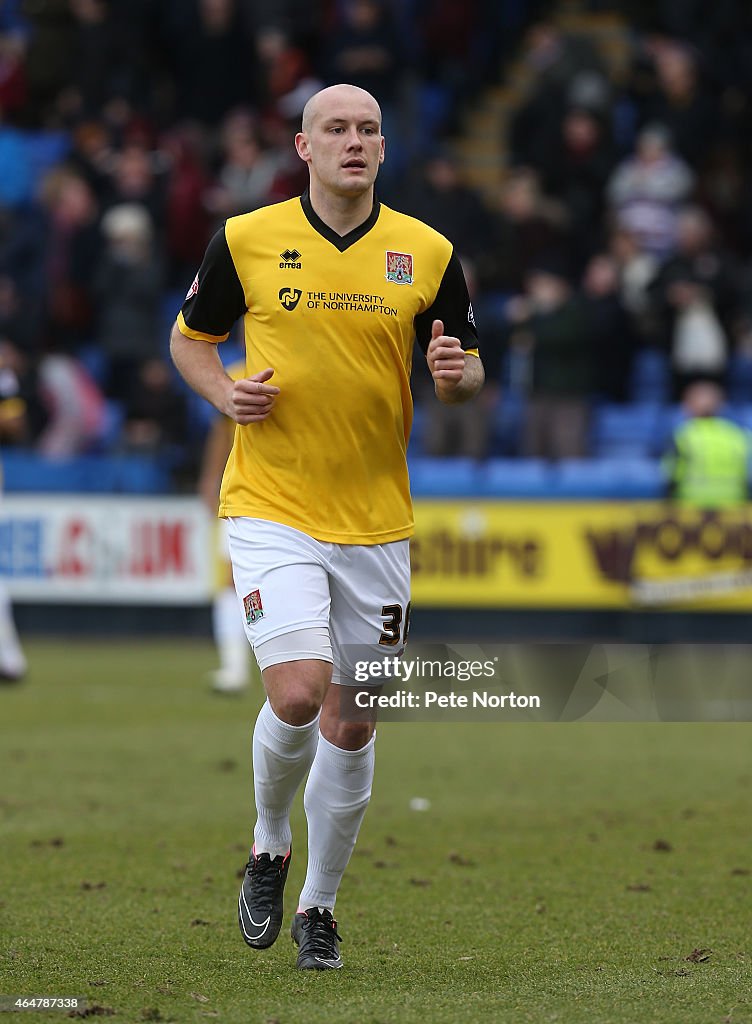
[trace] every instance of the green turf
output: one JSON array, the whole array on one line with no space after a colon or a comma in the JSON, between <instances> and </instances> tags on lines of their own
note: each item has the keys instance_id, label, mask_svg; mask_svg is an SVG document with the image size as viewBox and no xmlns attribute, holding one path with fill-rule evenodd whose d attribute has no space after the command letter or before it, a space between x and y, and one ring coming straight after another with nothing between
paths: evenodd
<instances>
[{"instance_id":1,"label":"green turf","mask_svg":"<svg viewBox=\"0 0 752 1024\"><path fill-rule=\"evenodd\" d=\"M113 1021L223 1021L231 1024L501 1022L512 1024L742 1024L752 1021L750 912L752 846L750 830L751 726L738 724L384 724L379 728L375 794L337 904L346 970L318 975L298 974L285 932L273 949L258 955L242 945L235 919L237 873L245 858L251 824L250 725L260 698L222 699L208 694L201 674L213 664L210 646L198 642L28 645L33 672L27 684L0 692L0 994L78 995L114 1012ZM288 882L290 912L305 871L299 855ZM0 1022L61 1019L51 1013L3 1015ZM300 798L293 818L299 851L305 847ZM429 811L410 811L414 795L431 801Z\"/></svg>"}]
</instances>

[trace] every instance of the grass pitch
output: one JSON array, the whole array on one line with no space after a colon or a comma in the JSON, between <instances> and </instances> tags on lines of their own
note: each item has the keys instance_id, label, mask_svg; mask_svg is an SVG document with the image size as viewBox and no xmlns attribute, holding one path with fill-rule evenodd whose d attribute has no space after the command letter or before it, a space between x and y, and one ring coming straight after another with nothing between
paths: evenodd
<instances>
[{"instance_id":1,"label":"grass pitch","mask_svg":"<svg viewBox=\"0 0 752 1024\"><path fill-rule=\"evenodd\" d=\"M750 808L752 726L728 724L384 724L379 728L375 793L337 904L346 970L318 975L297 973L286 931L271 950L257 954L242 945L235 918L238 878L251 836L250 730L261 692L235 700L213 697L201 677L214 661L208 643L134 643L28 644L32 675L25 685L0 691L0 995L86 996L92 1013L120 1021L218 1021L241 1024L423 1024L469 1022L524 1024L749 1024L752 1020L750 911L752 883ZM293 823L298 853L287 884L290 915L304 874L304 819L299 796ZM51 1012L3 1015L2 1021L62 1018ZM423 813L409 809L413 796L431 802Z\"/></svg>"}]
</instances>

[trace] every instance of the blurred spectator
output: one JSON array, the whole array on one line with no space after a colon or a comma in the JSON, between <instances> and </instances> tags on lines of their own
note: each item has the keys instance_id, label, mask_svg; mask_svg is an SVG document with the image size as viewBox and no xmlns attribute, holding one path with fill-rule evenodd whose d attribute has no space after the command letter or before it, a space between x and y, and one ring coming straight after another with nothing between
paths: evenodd
<instances>
[{"instance_id":1,"label":"blurred spectator","mask_svg":"<svg viewBox=\"0 0 752 1024\"><path fill-rule=\"evenodd\" d=\"M604 95L598 98L597 105L602 106L607 102L607 88L601 61L590 43L582 38L565 34L551 21L540 21L528 31L525 60L533 87L529 96L515 114L512 122L509 140L513 164L539 168L547 166L556 155L560 144L561 126L568 105L582 103L582 98L571 90L581 72L590 72L587 81L592 82L592 74L596 73L603 84Z\"/></svg>"},{"instance_id":2,"label":"blurred spectator","mask_svg":"<svg viewBox=\"0 0 752 1024\"><path fill-rule=\"evenodd\" d=\"M73 129L71 137L72 145L68 164L85 178L99 200L106 198L110 178L116 159L110 132L104 121L96 118L80 120Z\"/></svg>"},{"instance_id":3,"label":"blurred spectator","mask_svg":"<svg viewBox=\"0 0 752 1024\"><path fill-rule=\"evenodd\" d=\"M474 74L473 62L476 39L483 33L478 29L479 15L479 0L466 0L461 4L448 0L424 0L417 3L420 40L421 71L430 81L435 82L444 88L451 98L461 93L468 76Z\"/></svg>"},{"instance_id":4,"label":"blurred spectator","mask_svg":"<svg viewBox=\"0 0 752 1024\"><path fill-rule=\"evenodd\" d=\"M202 150L205 140L200 130L192 130L186 126L168 133L163 142L163 148L171 160L166 189L166 205L165 246L170 265L171 283L187 285L200 262L211 234L212 222L207 206L207 196L210 185L210 179L204 163Z\"/></svg>"},{"instance_id":5,"label":"blurred spectator","mask_svg":"<svg viewBox=\"0 0 752 1024\"><path fill-rule=\"evenodd\" d=\"M342 20L329 41L326 59L326 75L329 83L346 82L361 87L377 97L383 111L389 111L396 97L403 67L400 61L400 46L387 8L383 0L344 0L342 7Z\"/></svg>"},{"instance_id":6,"label":"blurred spectator","mask_svg":"<svg viewBox=\"0 0 752 1024\"><path fill-rule=\"evenodd\" d=\"M69 89L71 84L71 58L76 46L76 26L69 0L45 0L44 4L24 2L22 9L29 27L26 73L28 96L26 123L39 124L48 115L63 92Z\"/></svg>"},{"instance_id":7,"label":"blurred spectator","mask_svg":"<svg viewBox=\"0 0 752 1024\"><path fill-rule=\"evenodd\" d=\"M138 388L141 363L160 352L161 329L162 268L154 250L153 226L147 210L136 204L124 204L110 209L102 220L102 230L106 240L106 247L93 283L99 312L97 338L109 361L109 377L106 390L110 397L122 400L128 398Z\"/></svg>"},{"instance_id":8,"label":"blurred spectator","mask_svg":"<svg viewBox=\"0 0 752 1024\"><path fill-rule=\"evenodd\" d=\"M740 298L737 288L736 273L729 259L719 249L714 240L713 226L704 211L698 207L686 207L677 217L676 252L661 268L650 288L662 333L670 348L675 378L675 392L677 398L689 381L698 377L722 380L728 360L731 325L738 314Z\"/></svg>"},{"instance_id":9,"label":"blurred spectator","mask_svg":"<svg viewBox=\"0 0 752 1024\"><path fill-rule=\"evenodd\" d=\"M0 683L20 681L26 673L27 663L15 628L9 596L4 582L0 582ZM5 346L0 344L0 438L18 439L25 431L25 406L19 395L19 385L15 372L5 359Z\"/></svg>"},{"instance_id":10,"label":"blurred spectator","mask_svg":"<svg viewBox=\"0 0 752 1024\"><path fill-rule=\"evenodd\" d=\"M541 182L544 192L562 203L567 212L572 241L575 250L573 254L578 271L602 243L605 202L605 188L614 165L613 151L602 121L593 111L585 107L573 107L567 111L562 122L556 157L541 169Z\"/></svg>"},{"instance_id":11,"label":"blurred spectator","mask_svg":"<svg viewBox=\"0 0 752 1024\"><path fill-rule=\"evenodd\" d=\"M278 171L278 162L274 153L266 152L261 148L253 118L245 112L237 112L226 119L222 132L223 160L218 176L217 185L207 193L207 207L221 219L253 210L268 203L270 192Z\"/></svg>"},{"instance_id":12,"label":"blurred spectator","mask_svg":"<svg viewBox=\"0 0 752 1024\"><path fill-rule=\"evenodd\" d=\"M310 70L309 59L302 49L294 44L287 33L277 24L268 24L258 31L256 42L256 50L258 57L256 72L256 84L257 106L266 114L270 115L278 111L285 98L293 95L298 87L309 78ZM300 111L307 100L313 92L309 92L302 101Z\"/></svg>"},{"instance_id":13,"label":"blurred spectator","mask_svg":"<svg viewBox=\"0 0 752 1024\"><path fill-rule=\"evenodd\" d=\"M107 208L122 204L139 204L148 210L153 226L161 230L164 222L165 196L164 168L158 155L149 149L144 140L137 139L126 143L122 149L113 156L103 204Z\"/></svg>"},{"instance_id":14,"label":"blurred spectator","mask_svg":"<svg viewBox=\"0 0 752 1024\"><path fill-rule=\"evenodd\" d=\"M0 337L0 432L3 442L20 443L28 436L26 403L20 385L18 371L23 365L24 357L7 338Z\"/></svg>"},{"instance_id":15,"label":"blurred spectator","mask_svg":"<svg viewBox=\"0 0 752 1024\"><path fill-rule=\"evenodd\" d=\"M718 233L728 248L737 254L752 255L752 186L747 182L741 149L730 140L717 146L704 162L704 171L698 182L697 195L698 201L710 214L714 223L718 226Z\"/></svg>"},{"instance_id":16,"label":"blurred spectator","mask_svg":"<svg viewBox=\"0 0 752 1024\"><path fill-rule=\"evenodd\" d=\"M253 44L242 18L236 0L168 0L164 5L166 19L165 34L171 42L175 64L177 114L182 117L195 118L209 126L217 124L229 110L251 99L253 56Z\"/></svg>"},{"instance_id":17,"label":"blurred spectator","mask_svg":"<svg viewBox=\"0 0 752 1024\"><path fill-rule=\"evenodd\" d=\"M589 339L591 356L594 372L594 389L599 396L613 402L626 402L629 398L629 390L635 347L635 335L630 317L623 304L620 293L619 268L614 258L606 253L599 253L591 259L586 269L582 286L582 297L585 326Z\"/></svg>"},{"instance_id":18,"label":"blurred spectator","mask_svg":"<svg viewBox=\"0 0 752 1024\"><path fill-rule=\"evenodd\" d=\"M268 194L268 202L272 203L286 200L301 195L309 185L308 166L300 159L294 147L289 145L289 141L299 129L301 121L302 107L290 97L286 97L284 102L279 105L281 114L266 119L264 123L264 134L270 149L274 154L276 165L276 172ZM290 112L282 114L286 110Z\"/></svg>"},{"instance_id":19,"label":"blurred spectator","mask_svg":"<svg viewBox=\"0 0 752 1024\"><path fill-rule=\"evenodd\" d=\"M24 406L24 415L11 438L6 433L5 442L31 447L52 458L63 458L88 452L101 440L106 421L105 401L96 384L78 360L65 353L46 353L37 359L20 349L9 340L0 336L0 366L13 374L17 382L17 394Z\"/></svg>"},{"instance_id":20,"label":"blurred spectator","mask_svg":"<svg viewBox=\"0 0 752 1024\"><path fill-rule=\"evenodd\" d=\"M17 344L29 352L38 341L44 316L44 303L40 300L47 291L44 260L45 242L40 211L30 206L14 209L0 205L0 336L12 337Z\"/></svg>"},{"instance_id":21,"label":"blurred spectator","mask_svg":"<svg viewBox=\"0 0 752 1024\"><path fill-rule=\"evenodd\" d=\"M631 318L634 327L641 339L646 340L650 337L652 323L650 313L651 300L649 287L655 277L659 265L657 259L651 254L642 250L633 234L626 230L617 228L611 235L609 242L609 251L616 263L619 275L621 302Z\"/></svg>"},{"instance_id":22,"label":"blurred spectator","mask_svg":"<svg viewBox=\"0 0 752 1024\"><path fill-rule=\"evenodd\" d=\"M718 110L709 90L701 89L696 59L688 47L677 40L659 38L653 42L652 48L660 91L647 106L645 113L647 119L665 125L670 135L677 153L692 166L698 167L712 149L718 126Z\"/></svg>"},{"instance_id":23,"label":"blurred spectator","mask_svg":"<svg viewBox=\"0 0 752 1024\"><path fill-rule=\"evenodd\" d=\"M28 352L18 346L10 336L5 336L0 330L0 372L8 371L14 382L14 394L20 401L23 413L2 438L2 444L6 446L33 447L47 422L47 414L39 393L36 363Z\"/></svg>"},{"instance_id":24,"label":"blurred spectator","mask_svg":"<svg viewBox=\"0 0 752 1024\"><path fill-rule=\"evenodd\" d=\"M68 109L84 116L97 115L116 91L124 76L126 55L121 51L121 40L112 10L113 5L105 0L70 0L69 8L75 22L74 45L69 55L71 76L73 83L66 101Z\"/></svg>"},{"instance_id":25,"label":"blurred spectator","mask_svg":"<svg viewBox=\"0 0 752 1024\"><path fill-rule=\"evenodd\" d=\"M491 243L491 251L478 270L481 284L491 290L508 294L522 292L527 274L532 267L543 259L552 258L564 260L570 240L566 229L564 210L541 194L537 175L529 169L519 168L508 175L502 188L500 212L487 220L486 233Z\"/></svg>"},{"instance_id":26,"label":"blurred spectator","mask_svg":"<svg viewBox=\"0 0 752 1024\"><path fill-rule=\"evenodd\" d=\"M6 0L0 7L0 111L12 116L23 108L27 98L26 68L25 64L28 33L28 26L22 15L20 3L16 0Z\"/></svg>"},{"instance_id":27,"label":"blurred spectator","mask_svg":"<svg viewBox=\"0 0 752 1024\"><path fill-rule=\"evenodd\" d=\"M171 368L162 358L150 358L138 367L136 382L125 402L124 442L128 450L154 454L167 454L185 441L188 422L186 400L183 394L177 391Z\"/></svg>"},{"instance_id":28,"label":"blurred spectator","mask_svg":"<svg viewBox=\"0 0 752 1024\"><path fill-rule=\"evenodd\" d=\"M478 259L491 245L488 229L488 212L476 193L462 182L456 160L446 151L438 150L428 157L422 167L419 178L412 189L406 192L400 205L408 214L422 220L446 236L453 244L460 255Z\"/></svg>"},{"instance_id":29,"label":"blurred spectator","mask_svg":"<svg viewBox=\"0 0 752 1024\"><path fill-rule=\"evenodd\" d=\"M45 410L47 421L45 426L37 440L36 446L42 454L51 458L66 458L87 452L100 440L105 424L106 412L104 398L92 378L80 363L71 356L63 353L48 353L41 358L37 372L39 394Z\"/></svg>"},{"instance_id":30,"label":"blurred spectator","mask_svg":"<svg viewBox=\"0 0 752 1024\"><path fill-rule=\"evenodd\" d=\"M58 350L73 351L90 338L94 324L94 314L91 284L101 253L101 238L97 223L98 209L91 187L78 173L64 167L51 171L41 185L41 199L47 211L47 220L44 257L47 282L47 316L44 330L50 346Z\"/></svg>"},{"instance_id":31,"label":"blurred spectator","mask_svg":"<svg viewBox=\"0 0 752 1024\"><path fill-rule=\"evenodd\" d=\"M555 459L584 456L587 451L589 400L594 384L591 352L584 310L565 275L554 263L531 269L527 277L525 293L511 300L507 308L513 326L509 345L528 360L528 396L523 443L523 455Z\"/></svg>"},{"instance_id":32,"label":"blurred spectator","mask_svg":"<svg viewBox=\"0 0 752 1024\"><path fill-rule=\"evenodd\" d=\"M618 166L608 184L608 195L615 212L618 224L633 234L641 248L661 259L667 257L674 249L676 209L687 198L692 187L693 175L686 163L671 150L669 136L664 126L653 124L643 129L638 137L636 153Z\"/></svg>"},{"instance_id":33,"label":"blurred spectator","mask_svg":"<svg viewBox=\"0 0 752 1024\"><path fill-rule=\"evenodd\" d=\"M662 462L669 493L677 502L690 506L708 509L740 506L747 502L749 494L749 473L752 448L749 432L724 417L721 412L724 399L723 390L715 383L698 380L685 391L683 403L687 418L674 432L670 448Z\"/></svg>"}]
</instances>

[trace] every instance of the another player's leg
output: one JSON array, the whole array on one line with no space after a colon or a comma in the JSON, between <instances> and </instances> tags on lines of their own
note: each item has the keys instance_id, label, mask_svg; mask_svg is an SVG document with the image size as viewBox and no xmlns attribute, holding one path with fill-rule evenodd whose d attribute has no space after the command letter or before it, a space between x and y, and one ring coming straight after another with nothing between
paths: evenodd
<instances>
[{"instance_id":1,"label":"another player's leg","mask_svg":"<svg viewBox=\"0 0 752 1024\"><path fill-rule=\"evenodd\" d=\"M4 585L0 585L0 682L17 682L23 678L27 670L27 664L14 623L10 598Z\"/></svg>"},{"instance_id":2,"label":"another player's leg","mask_svg":"<svg viewBox=\"0 0 752 1024\"><path fill-rule=\"evenodd\" d=\"M220 664L211 674L212 688L218 693L232 694L244 691L248 686L249 674L250 650L244 627L237 597L234 587L225 587L215 595L213 603L213 633Z\"/></svg>"},{"instance_id":3,"label":"another player's leg","mask_svg":"<svg viewBox=\"0 0 752 1024\"><path fill-rule=\"evenodd\" d=\"M251 658L249 639L246 634L240 602L234 586L230 561L228 526L226 521L216 521L215 575L217 588L213 599L212 614L213 635L219 659L219 667L210 673L212 689L217 693L230 694L240 693L247 687L249 680L249 665Z\"/></svg>"}]
</instances>

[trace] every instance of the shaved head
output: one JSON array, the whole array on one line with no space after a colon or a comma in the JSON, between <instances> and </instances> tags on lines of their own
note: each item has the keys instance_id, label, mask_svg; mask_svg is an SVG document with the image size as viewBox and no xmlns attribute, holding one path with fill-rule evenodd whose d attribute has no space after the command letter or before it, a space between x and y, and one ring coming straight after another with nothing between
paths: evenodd
<instances>
[{"instance_id":1,"label":"shaved head","mask_svg":"<svg viewBox=\"0 0 752 1024\"><path fill-rule=\"evenodd\" d=\"M302 115L302 131L308 135L317 117L329 116L343 107L350 108L358 103L365 111L368 107L373 117L381 124L381 111L378 103L370 93L356 86L345 84L338 84L326 88L314 94L306 103Z\"/></svg>"}]
</instances>

